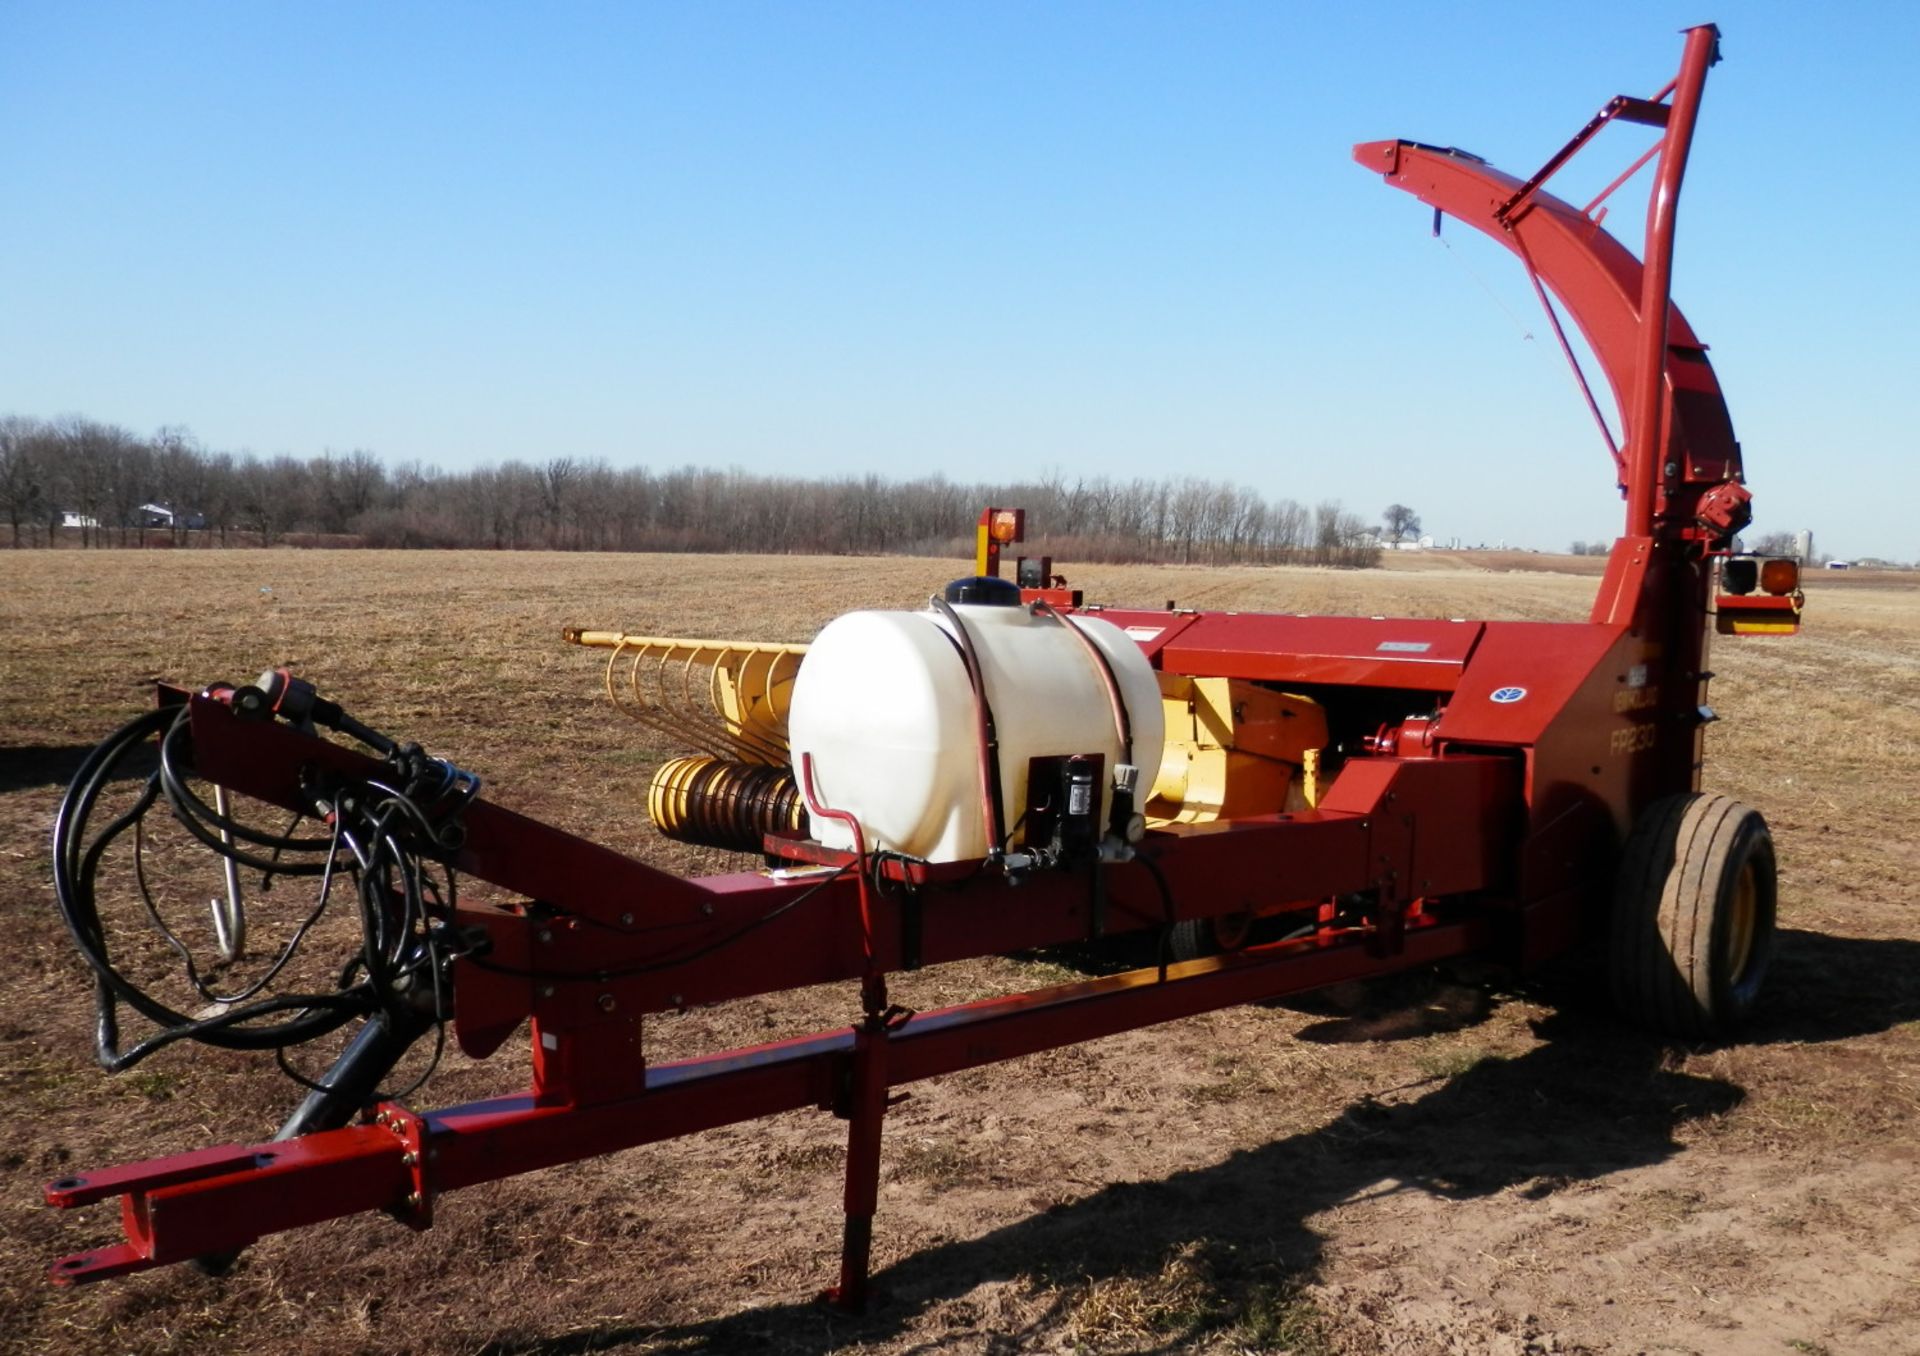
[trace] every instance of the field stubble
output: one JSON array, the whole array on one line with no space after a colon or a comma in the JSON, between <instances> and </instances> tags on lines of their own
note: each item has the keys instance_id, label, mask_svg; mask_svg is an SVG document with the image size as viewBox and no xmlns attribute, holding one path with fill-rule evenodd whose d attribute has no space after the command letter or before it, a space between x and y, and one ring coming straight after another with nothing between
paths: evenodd
<instances>
[{"instance_id":1,"label":"field stubble","mask_svg":"<svg viewBox=\"0 0 1920 1356\"><path fill-rule=\"evenodd\" d=\"M0 560L0 911L12 942L0 962L0 1351L383 1351L519 1353L618 1350L1247 1349L1309 1352L1913 1351L1920 1348L1920 1205L1910 1188L1920 1047L1920 925L1911 902L1920 743L1920 592L1898 580L1815 585L1802 637L1719 644L1708 783L1764 810L1781 850L1784 942L1765 1012L1744 1044L1669 1047L1485 976L1424 976L1333 995L1315 1011L1236 1009L925 1085L889 1118L876 1262L884 1302L858 1321L810 1305L837 1252L839 1124L822 1116L784 1116L448 1197L430 1233L359 1219L261 1242L224 1282L176 1268L70 1294L43 1285L46 1260L114 1232L110 1207L59 1215L36 1204L43 1180L74 1168L268 1134L294 1096L268 1061L200 1049L169 1052L116 1079L92 1066L90 984L50 911L47 829L62 786L84 749L147 702L151 677L198 684L289 662L358 714L481 772L496 800L679 871L723 869L731 858L658 840L639 808L646 774L669 750L604 707L595 657L559 644L562 624L797 641L852 606L911 606L954 571L929 560L240 551L6 553ZM1079 570L1073 582L1107 601L1382 615L1565 618L1583 615L1594 581L1576 574L1449 567L1436 560L1386 572L1114 567ZM655 1053L683 1053L846 1021L854 998L837 987L738 1003L652 1023ZM1044 962L991 959L906 978L898 996L919 1007L1058 978ZM459 1101L523 1082L523 1057L449 1061L420 1103Z\"/></svg>"}]
</instances>

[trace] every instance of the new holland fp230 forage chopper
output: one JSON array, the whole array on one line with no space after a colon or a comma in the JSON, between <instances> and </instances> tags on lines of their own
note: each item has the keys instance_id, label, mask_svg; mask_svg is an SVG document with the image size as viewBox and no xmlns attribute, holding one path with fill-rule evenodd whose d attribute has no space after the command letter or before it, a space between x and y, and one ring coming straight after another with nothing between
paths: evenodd
<instances>
[{"instance_id":1,"label":"new holland fp230 forage chopper","mask_svg":"<svg viewBox=\"0 0 1920 1356\"><path fill-rule=\"evenodd\" d=\"M1724 1031L1753 1005L1773 945L1774 849L1759 813L1700 788L1710 633L1793 631L1799 614L1797 565L1732 555L1749 513L1739 448L1703 345L1669 298L1676 205L1717 31L1690 29L1678 75L1653 98L1616 97L1534 176L1520 181L1461 151L1395 139L1357 146L1360 165L1516 254L1561 333L1555 297L1590 345L1624 419L1624 445L1612 448L1627 517L1586 622L1361 619L1106 608L1083 604L1039 561L999 579L999 550L1024 536L1018 510L986 511L976 571L919 612L852 612L804 648L568 633L608 649L614 697L695 749L657 775L649 805L666 833L763 852L778 867L686 880L488 802L471 774L365 726L286 672L163 698L93 752L60 809L54 847L57 900L99 985L101 1061L118 1070L180 1039L264 1052L358 1029L273 1142L216 1147L55 1180L46 1199L59 1208L122 1197L125 1239L54 1263L54 1280L81 1283L190 1259L216 1266L263 1235L370 1210L425 1228L444 1195L467 1186L783 1111L819 1107L848 1121L840 1301L863 1298L888 1098L918 1080L1218 1008L1474 955L1529 968L1581 947L1604 953L1617 1003L1630 1018L1683 1037ZM222 948L237 954L246 920L240 873L310 879L358 907L358 942L326 992L284 993L268 982L191 1015L171 1009L114 966L96 892L103 860L139 850L141 821L160 805L232 869L217 910ZM1162 936L1161 965L935 1011L907 1012L889 1002L888 975L905 969L1129 933ZM857 983L860 1009L849 1026L768 1045L654 1064L643 1041L648 1015L834 981ZM1577 208L1543 190L1556 171L1615 119L1661 128L1640 259L1600 228L1602 197ZM415 1041L446 1034L482 1058L531 1021L531 1088L425 1113L376 1090ZM158 764L130 809L97 823L102 788L158 742ZM305 830L241 822L239 797L302 818ZM116 1015L125 1007L159 1029L123 1050ZM495 895L455 894L475 878Z\"/></svg>"}]
</instances>

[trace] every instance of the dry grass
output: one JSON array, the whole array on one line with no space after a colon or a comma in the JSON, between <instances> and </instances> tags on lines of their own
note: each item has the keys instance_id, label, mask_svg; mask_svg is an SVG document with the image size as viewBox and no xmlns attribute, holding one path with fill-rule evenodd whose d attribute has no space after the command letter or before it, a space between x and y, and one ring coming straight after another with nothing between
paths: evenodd
<instances>
[{"instance_id":1,"label":"dry grass","mask_svg":"<svg viewBox=\"0 0 1920 1356\"><path fill-rule=\"evenodd\" d=\"M785 1116L449 1197L429 1234L362 1219L264 1242L222 1283L175 1269L69 1295L41 1284L45 1260L114 1232L109 1209L59 1215L35 1205L41 1181L66 1170L267 1133L292 1099L270 1064L218 1052L173 1052L116 1081L91 1066L87 979L49 913L46 826L79 753L144 703L150 677L198 683L291 662L356 711L482 772L495 799L683 871L718 869L726 857L660 842L644 824L639 791L663 748L601 707L594 657L558 644L562 624L799 640L848 607L912 604L954 572L944 561L256 552L0 554L0 912L10 943L0 960L0 1351L356 1351L476 1352L1157 1349L1337 1351L1632 1350L1659 1342L1700 1351L1920 1349L1910 1276L1920 1260L1920 1214L1909 1189L1920 1043L1920 924L1912 898L1920 792L1920 594L1908 579L1815 581L1805 636L1718 647L1710 782L1763 808L1780 842L1786 937L1769 1006L1748 1045L1670 1050L1549 1006L1541 993L1427 978L1358 992L1329 1010L1237 1009L923 1086L891 1116L877 1249L884 1303L859 1322L811 1306L837 1249L839 1126L824 1116ZM1591 577L1509 572L1527 562L1432 557L1381 572L1121 567L1069 570L1092 597L1297 612L1549 618L1583 615ZM649 1039L664 1057L846 1021L853 996L835 987L660 1019ZM975 962L907 978L898 996L917 1007L1063 978L1053 960ZM448 1067L426 1096L435 1105L521 1084L525 1058Z\"/></svg>"},{"instance_id":2,"label":"dry grass","mask_svg":"<svg viewBox=\"0 0 1920 1356\"><path fill-rule=\"evenodd\" d=\"M1114 1350L1135 1351L1173 1345L1227 1350L1286 1353L1290 1356L1323 1356L1331 1351L1325 1320L1314 1300L1302 1292L1298 1280L1273 1259L1246 1260L1189 1243L1175 1250L1157 1270L1145 1275L1106 1277L1067 1291L1062 1335L1071 1343L1096 1351Z\"/></svg>"}]
</instances>

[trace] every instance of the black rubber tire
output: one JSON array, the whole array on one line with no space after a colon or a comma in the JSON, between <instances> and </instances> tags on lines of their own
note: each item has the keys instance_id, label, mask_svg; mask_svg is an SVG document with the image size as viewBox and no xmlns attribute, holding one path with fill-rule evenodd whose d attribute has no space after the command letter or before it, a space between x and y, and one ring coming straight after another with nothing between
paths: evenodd
<instances>
[{"instance_id":1,"label":"black rubber tire","mask_svg":"<svg viewBox=\"0 0 1920 1356\"><path fill-rule=\"evenodd\" d=\"M1187 961L1238 949L1247 944L1252 931L1252 919L1245 915L1229 915L1220 917L1180 920L1169 929L1168 952L1175 961Z\"/></svg>"},{"instance_id":2,"label":"black rubber tire","mask_svg":"<svg viewBox=\"0 0 1920 1356\"><path fill-rule=\"evenodd\" d=\"M1647 808L1629 836L1617 873L1611 920L1608 972L1614 1005L1627 1019L1667 1036L1702 1040L1730 1034L1754 1009L1773 953L1777 902L1776 859L1769 829L1759 812L1723 795L1693 792L1666 798Z\"/></svg>"}]
</instances>

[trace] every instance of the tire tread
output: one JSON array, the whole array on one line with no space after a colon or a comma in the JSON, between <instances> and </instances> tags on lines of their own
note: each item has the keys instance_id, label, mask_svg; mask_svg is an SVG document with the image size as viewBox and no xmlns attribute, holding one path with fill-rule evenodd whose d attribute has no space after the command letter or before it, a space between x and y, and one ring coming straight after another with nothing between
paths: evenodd
<instances>
[{"instance_id":1,"label":"tire tread","mask_svg":"<svg viewBox=\"0 0 1920 1356\"><path fill-rule=\"evenodd\" d=\"M1728 892L1734 853L1755 824L1760 840L1766 840L1765 824L1756 811L1722 794L1691 792L1661 799L1646 809L1627 841L1617 872L1609 940L1609 966L1614 1003L1624 1016L1671 1036L1694 1039L1711 1036L1741 1014L1728 1011L1724 992L1716 987L1716 931Z\"/></svg>"}]
</instances>

